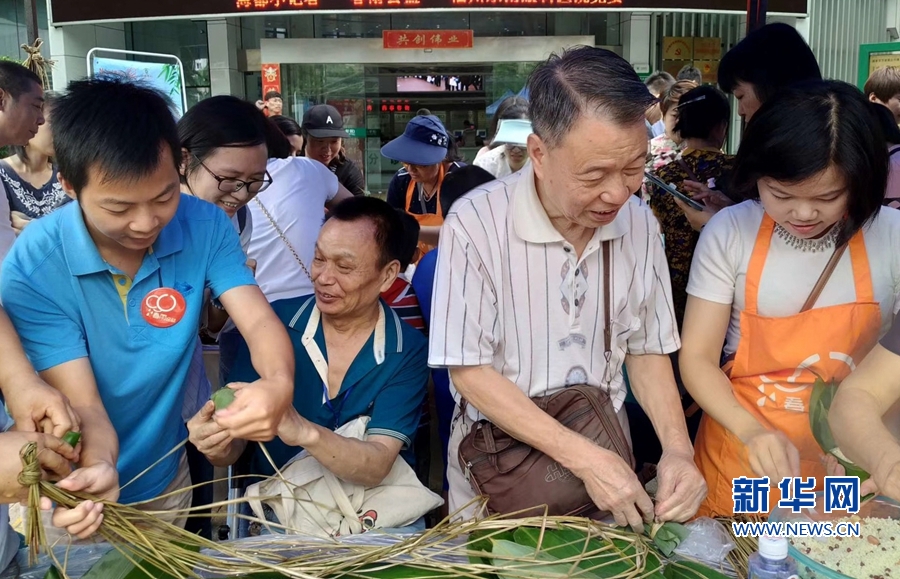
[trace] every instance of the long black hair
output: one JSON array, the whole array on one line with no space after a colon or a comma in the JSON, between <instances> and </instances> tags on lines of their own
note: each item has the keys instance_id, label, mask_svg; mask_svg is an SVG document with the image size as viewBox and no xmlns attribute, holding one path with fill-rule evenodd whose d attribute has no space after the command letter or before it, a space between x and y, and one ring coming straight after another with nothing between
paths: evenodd
<instances>
[{"instance_id":1,"label":"long black hair","mask_svg":"<svg viewBox=\"0 0 900 579\"><path fill-rule=\"evenodd\" d=\"M780 91L763 105L748 125L737 154L732 181L733 187L749 199L759 199L758 180L767 177L780 182L793 183L803 181L833 166L844 178L848 192L847 217L840 241L845 241L877 215L884 197L889 168L887 145L881 125L872 105L856 87L840 81L815 81L794 86Z\"/></svg>"}]
</instances>

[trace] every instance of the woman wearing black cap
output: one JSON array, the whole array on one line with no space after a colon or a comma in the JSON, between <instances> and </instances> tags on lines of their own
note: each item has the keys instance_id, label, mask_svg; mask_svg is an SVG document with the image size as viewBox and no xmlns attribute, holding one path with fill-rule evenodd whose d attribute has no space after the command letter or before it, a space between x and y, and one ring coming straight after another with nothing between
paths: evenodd
<instances>
[{"instance_id":1,"label":"woman wearing black cap","mask_svg":"<svg viewBox=\"0 0 900 579\"><path fill-rule=\"evenodd\" d=\"M415 116L407 125L403 134L385 145L380 151L385 157L401 162L403 168L395 174L388 187L387 203L414 216L422 227L420 234L421 255L433 248L438 230L443 222L443 213L441 208L440 191L445 175L463 165L456 161L446 162L451 141L441 121L433 115Z\"/></svg>"},{"instance_id":2,"label":"woman wearing black cap","mask_svg":"<svg viewBox=\"0 0 900 579\"><path fill-rule=\"evenodd\" d=\"M307 110L303 117L301 126L304 143L304 156L320 162L329 168L337 177L339 182L354 195L365 194L365 181L361 170L352 160L346 157L343 145L343 139L351 136L344 130L342 114L334 107L329 105L316 105Z\"/></svg>"}]
</instances>

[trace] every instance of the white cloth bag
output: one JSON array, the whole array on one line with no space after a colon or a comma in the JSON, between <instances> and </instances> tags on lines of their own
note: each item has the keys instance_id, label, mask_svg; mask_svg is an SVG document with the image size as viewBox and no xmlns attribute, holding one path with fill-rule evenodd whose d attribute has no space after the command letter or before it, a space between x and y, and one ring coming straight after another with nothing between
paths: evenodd
<instances>
[{"instance_id":1,"label":"white cloth bag","mask_svg":"<svg viewBox=\"0 0 900 579\"><path fill-rule=\"evenodd\" d=\"M413 470L401 457L397 457L388 476L378 486L369 488L339 479L304 450L295 457L282 469L283 479L277 475L248 487L245 494L255 516L264 522L263 502L270 507L280 522L289 532L326 538L361 533L373 528L395 528L410 525L424 515L443 504L443 500L420 483ZM336 434L365 441L369 417L360 417L338 428Z\"/></svg>"}]
</instances>

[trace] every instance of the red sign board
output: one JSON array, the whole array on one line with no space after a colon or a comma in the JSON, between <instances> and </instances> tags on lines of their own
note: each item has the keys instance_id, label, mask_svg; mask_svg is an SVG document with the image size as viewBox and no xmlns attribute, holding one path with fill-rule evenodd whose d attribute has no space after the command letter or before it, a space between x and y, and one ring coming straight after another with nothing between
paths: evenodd
<instances>
[{"instance_id":1,"label":"red sign board","mask_svg":"<svg viewBox=\"0 0 900 579\"><path fill-rule=\"evenodd\" d=\"M467 49L473 47L473 30L383 30L383 48L388 49Z\"/></svg>"},{"instance_id":2,"label":"red sign board","mask_svg":"<svg viewBox=\"0 0 900 579\"><path fill-rule=\"evenodd\" d=\"M264 95L271 91L281 92L280 71L280 64L261 64L262 78L262 94Z\"/></svg>"}]
</instances>

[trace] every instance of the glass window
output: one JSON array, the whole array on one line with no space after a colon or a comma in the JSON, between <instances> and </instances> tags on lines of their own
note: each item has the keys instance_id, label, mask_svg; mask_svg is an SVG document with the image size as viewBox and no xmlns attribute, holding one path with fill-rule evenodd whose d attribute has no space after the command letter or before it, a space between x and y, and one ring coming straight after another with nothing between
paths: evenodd
<instances>
[{"instance_id":1,"label":"glass window","mask_svg":"<svg viewBox=\"0 0 900 579\"><path fill-rule=\"evenodd\" d=\"M383 30L391 28L391 16L387 14L367 14L326 14L314 16L314 29L316 38L381 38Z\"/></svg>"},{"instance_id":2,"label":"glass window","mask_svg":"<svg viewBox=\"0 0 900 579\"><path fill-rule=\"evenodd\" d=\"M505 36L547 36L547 13L540 12L536 13L524 11L522 12L479 13L477 18L471 18L471 27L475 35L492 37Z\"/></svg>"},{"instance_id":3,"label":"glass window","mask_svg":"<svg viewBox=\"0 0 900 579\"><path fill-rule=\"evenodd\" d=\"M126 34L128 49L139 51L168 54L174 54L180 58L183 63L187 93L188 107L209 95L210 89L209 55L207 35L207 26L205 21L178 20L161 22L147 21L134 22L130 24L130 34Z\"/></svg>"},{"instance_id":4,"label":"glass window","mask_svg":"<svg viewBox=\"0 0 900 579\"><path fill-rule=\"evenodd\" d=\"M391 18L391 28L397 30L405 29L422 30L442 29L451 30L465 30L470 28L470 14L465 12L395 12ZM474 19L479 20L481 15Z\"/></svg>"}]
</instances>

